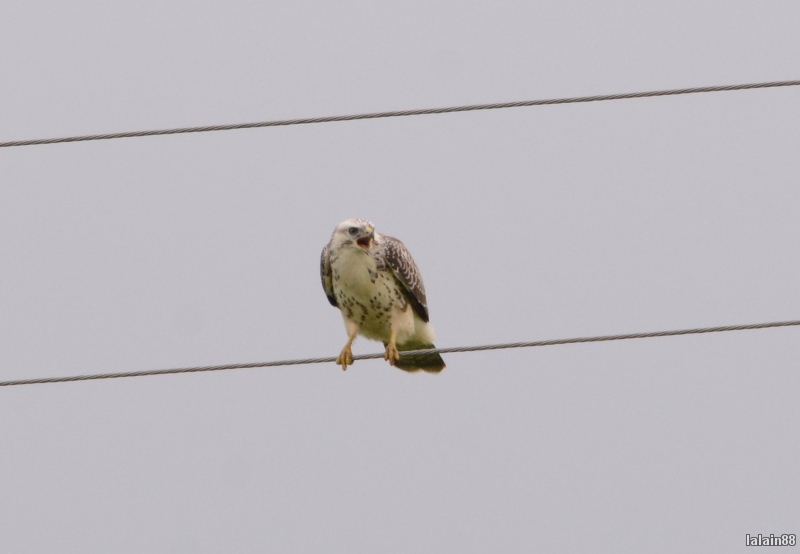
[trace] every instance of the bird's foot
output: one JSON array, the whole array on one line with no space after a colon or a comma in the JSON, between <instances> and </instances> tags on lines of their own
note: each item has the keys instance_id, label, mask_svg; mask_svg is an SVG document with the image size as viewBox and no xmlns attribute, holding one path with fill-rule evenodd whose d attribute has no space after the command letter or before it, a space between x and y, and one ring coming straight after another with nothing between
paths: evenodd
<instances>
[{"instance_id":1,"label":"bird's foot","mask_svg":"<svg viewBox=\"0 0 800 554\"><path fill-rule=\"evenodd\" d=\"M346 370L348 365L353 365L353 359L351 347L348 343L342 350L339 356L336 361L336 365L341 365L344 372Z\"/></svg>"},{"instance_id":2,"label":"bird's foot","mask_svg":"<svg viewBox=\"0 0 800 554\"><path fill-rule=\"evenodd\" d=\"M386 345L386 349L384 359L389 361L390 365L395 366L397 361L400 359L400 355L395 343L391 342Z\"/></svg>"}]
</instances>

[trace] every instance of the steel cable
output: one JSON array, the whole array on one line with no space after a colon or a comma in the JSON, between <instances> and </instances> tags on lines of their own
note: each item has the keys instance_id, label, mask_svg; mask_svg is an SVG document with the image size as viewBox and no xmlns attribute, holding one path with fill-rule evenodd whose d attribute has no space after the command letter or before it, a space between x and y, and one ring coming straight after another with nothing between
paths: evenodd
<instances>
[{"instance_id":1,"label":"steel cable","mask_svg":"<svg viewBox=\"0 0 800 554\"><path fill-rule=\"evenodd\" d=\"M723 332L795 326L800 326L800 320L742 325L699 328L665 331L587 337L473 346L443 348L401 352L401 356L440 353L456 353L558 345L662 337ZM291 360L207 366L154 370L61 377L0 381L0 387L120 378L229 370L254 368L327 363L335 362L337 357L323 357ZM355 355L353 360L383 359L383 353Z\"/></svg>"},{"instance_id":2,"label":"steel cable","mask_svg":"<svg viewBox=\"0 0 800 554\"><path fill-rule=\"evenodd\" d=\"M234 124L204 126L130 132L74 136L68 137L0 142L0 148L113 139L194 133L321 123L385 118L449 113L547 105L581 103L625 99L643 98L712 92L731 91L796 86L800 85L800 80L715 86L603 95L485 104L480 104L452 107L421 109L311 118L305 118Z\"/></svg>"}]
</instances>

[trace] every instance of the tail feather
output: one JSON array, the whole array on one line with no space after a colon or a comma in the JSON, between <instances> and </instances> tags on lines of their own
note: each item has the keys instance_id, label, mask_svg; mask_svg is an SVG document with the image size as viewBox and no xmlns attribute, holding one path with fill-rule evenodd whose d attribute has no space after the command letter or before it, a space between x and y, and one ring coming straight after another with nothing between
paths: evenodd
<instances>
[{"instance_id":1,"label":"tail feather","mask_svg":"<svg viewBox=\"0 0 800 554\"><path fill-rule=\"evenodd\" d=\"M421 370L430 373L440 373L446 366L440 354L436 353L431 354L420 354L411 356L401 355L400 359L396 361L395 366L398 368L408 372L416 372ZM401 346L399 344L397 349L401 352L406 351L432 349L436 347L432 344L411 344L407 343Z\"/></svg>"}]
</instances>

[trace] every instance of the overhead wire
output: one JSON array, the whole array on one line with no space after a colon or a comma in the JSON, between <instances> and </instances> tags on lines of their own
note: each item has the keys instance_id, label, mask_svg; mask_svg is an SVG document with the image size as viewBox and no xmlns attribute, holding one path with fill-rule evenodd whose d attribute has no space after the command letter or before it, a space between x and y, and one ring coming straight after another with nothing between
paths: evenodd
<instances>
[{"instance_id":1,"label":"overhead wire","mask_svg":"<svg viewBox=\"0 0 800 554\"><path fill-rule=\"evenodd\" d=\"M800 326L800 320L778 322L698 328L664 331L611 335L497 344L476 346L454 347L400 352L401 357L435 353L444 354L560 345L677 336L796 326ZM107 379L219 371L227 370L314 364L335 362L337 357L324 357L266 362L191 367L167 369L57 377L0 381L0 387L40 384L72 382ZM383 352L353 356L354 361L384 358Z\"/></svg>"},{"instance_id":2,"label":"overhead wire","mask_svg":"<svg viewBox=\"0 0 800 554\"><path fill-rule=\"evenodd\" d=\"M796 86L800 85L800 80L794 80L731 85L702 87L588 96L486 104L478 104L448 107L379 112L348 115L292 119L244 123L188 127L102 134L72 136L57 138L23 140L0 142L0 148L102 140L167 135L285 126L373 119L463 112L537 106L581 103L702 93Z\"/></svg>"},{"instance_id":3,"label":"overhead wire","mask_svg":"<svg viewBox=\"0 0 800 554\"><path fill-rule=\"evenodd\" d=\"M715 92L799 86L800 80L794 80L652 91L488 104L480 104L450 107L370 113L339 116L268 121L249 123L167 129L42 139L0 142L0 148L138 137L296 125L449 113L546 105L566 104ZM455 353L506 349L661 337L783 327L800 325L800 320L742 325L589 337L432 349L402 352L401 356L441 353ZM153 370L0 381L0 387L148 376L255 368L313 364L336 362L336 357L302 359ZM353 356L353 360L383 359L382 353Z\"/></svg>"}]
</instances>

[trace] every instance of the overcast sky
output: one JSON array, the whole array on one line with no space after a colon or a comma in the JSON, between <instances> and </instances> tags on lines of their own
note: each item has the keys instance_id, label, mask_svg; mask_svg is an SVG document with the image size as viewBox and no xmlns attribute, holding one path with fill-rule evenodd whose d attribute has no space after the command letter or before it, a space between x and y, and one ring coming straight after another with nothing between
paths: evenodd
<instances>
[{"instance_id":1,"label":"overcast sky","mask_svg":"<svg viewBox=\"0 0 800 554\"><path fill-rule=\"evenodd\" d=\"M371 219L380 232L403 239L422 270L439 347L800 319L800 87L790 88L5 149L0 157L0 380L337 355L347 339L339 312L329 305L319 283L318 256L337 223L351 217ZM800 328L448 355L442 375L406 374L381 361L358 361L345 374L334 364L0 388L0 551L14 553L401 553L746 551L745 534L800 533ZM0 141L73 135L800 78L800 4L796 1L321 2L11 1L0 3ZM355 353L379 352L382 345L359 339Z\"/></svg>"}]
</instances>

